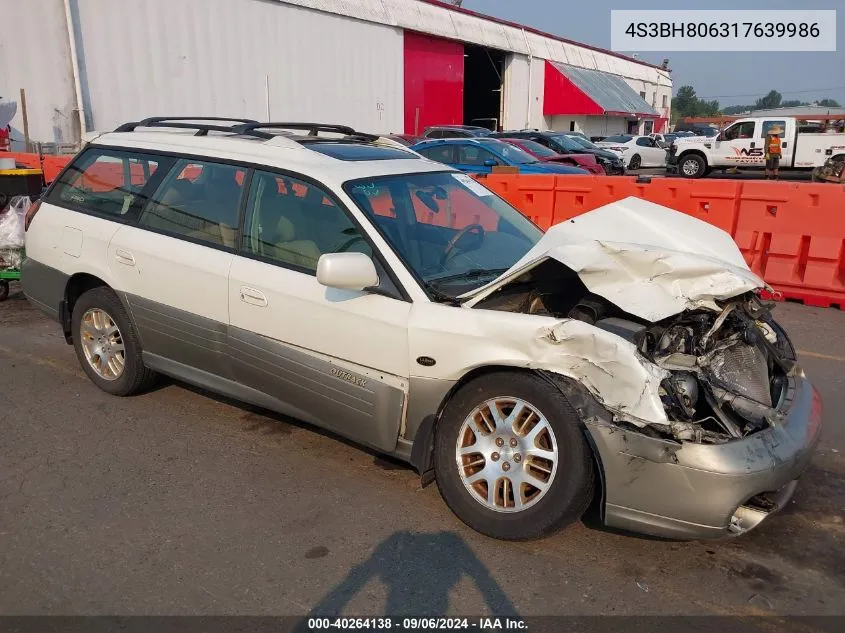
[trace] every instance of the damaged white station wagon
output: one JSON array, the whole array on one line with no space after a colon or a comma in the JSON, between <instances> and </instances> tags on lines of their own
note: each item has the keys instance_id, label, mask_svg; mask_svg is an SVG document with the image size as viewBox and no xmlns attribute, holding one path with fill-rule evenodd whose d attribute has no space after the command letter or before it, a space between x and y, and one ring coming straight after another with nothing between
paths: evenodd
<instances>
[{"instance_id":1,"label":"damaged white station wagon","mask_svg":"<svg viewBox=\"0 0 845 633\"><path fill-rule=\"evenodd\" d=\"M702 538L745 533L788 502L819 438L820 398L797 363L795 349L759 294L766 284L749 270L729 234L688 216L635 198L624 199L543 232L481 183L391 142L341 126L225 120L155 118L123 126L88 143L28 216L23 288L31 302L59 321L91 381L109 393L124 396L145 389L158 372L305 421L411 463L427 482L435 478L442 495L459 519L484 534L503 539L536 538L577 520L594 500L606 525L665 537Z\"/></svg>"}]
</instances>

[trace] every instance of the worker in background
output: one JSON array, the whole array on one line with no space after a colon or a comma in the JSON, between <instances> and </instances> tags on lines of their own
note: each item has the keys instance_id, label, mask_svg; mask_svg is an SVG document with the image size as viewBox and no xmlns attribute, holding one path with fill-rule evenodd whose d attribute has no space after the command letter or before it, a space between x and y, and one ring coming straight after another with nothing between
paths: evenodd
<instances>
[{"instance_id":1,"label":"worker in background","mask_svg":"<svg viewBox=\"0 0 845 633\"><path fill-rule=\"evenodd\" d=\"M780 126L774 125L766 132L764 155L766 162L765 174L767 179L778 179L778 172L779 164L782 153L780 135L784 132Z\"/></svg>"}]
</instances>

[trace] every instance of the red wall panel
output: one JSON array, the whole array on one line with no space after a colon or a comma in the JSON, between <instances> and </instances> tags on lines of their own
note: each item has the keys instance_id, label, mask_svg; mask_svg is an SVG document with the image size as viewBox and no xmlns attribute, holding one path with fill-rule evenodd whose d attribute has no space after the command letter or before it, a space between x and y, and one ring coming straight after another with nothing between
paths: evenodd
<instances>
[{"instance_id":1,"label":"red wall panel","mask_svg":"<svg viewBox=\"0 0 845 633\"><path fill-rule=\"evenodd\" d=\"M544 102L543 111L544 115L604 115L603 109L552 64L546 60L545 69Z\"/></svg>"},{"instance_id":2,"label":"red wall panel","mask_svg":"<svg viewBox=\"0 0 845 633\"><path fill-rule=\"evenodd\" d=\"M464 56L464 46L460 43L406 31L404 35L404 77L405 133L414 134L416 112L419 107L419 134L430 125L463 124Z\"/></svg>"}]
</instances>

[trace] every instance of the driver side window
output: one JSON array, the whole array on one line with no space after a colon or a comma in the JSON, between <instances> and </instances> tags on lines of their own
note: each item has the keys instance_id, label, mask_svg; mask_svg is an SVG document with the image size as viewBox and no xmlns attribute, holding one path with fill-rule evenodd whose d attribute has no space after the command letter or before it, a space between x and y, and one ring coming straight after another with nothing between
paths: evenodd
<instances>
[{"instance_id":1,"label":"driver side window","mask_svg":"<svg viewBox=\"0 0 845 633\"><path fill-rule=\"evenodd\" d=\"M755 125L756 124L753 121L736 124L724 131L724 140L730 141L740 139L748 139L753 137Z\"/></svg>"},{"instance_id":2,"label":"driver side window","mask_svg":"<svg viewBox=\"0 0 845 633\"><path fill-rule=\"evenodd\" d=\"M343 209L337 206L322 189L312 184L282 175L255 170L251 183L247 204L242 245L242 252L270 262L315 275L320 256L327 253L342 252L362 252L372 257L372 251L362 234Z\"/></svg>"}]
</instances>

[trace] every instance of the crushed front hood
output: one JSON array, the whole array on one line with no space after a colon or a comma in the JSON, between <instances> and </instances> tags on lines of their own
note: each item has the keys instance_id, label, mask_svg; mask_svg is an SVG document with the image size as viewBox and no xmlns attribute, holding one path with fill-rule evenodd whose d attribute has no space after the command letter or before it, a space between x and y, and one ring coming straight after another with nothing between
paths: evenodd
<instances>
[{"instance_id":1,"label":"crushed front hood","mask_svg":"<svg viewBox=\"0 0 845 633\"><path fill-rule=\"evenodd\" d=\"M728 299L752 290L766 287L765 282L750 270L730 234L702 221L660 205L629 196L552 227L531 250L505 273L490 283L460 297L469 308L547 259L555 259L576 272L589 291L606 299L630 314L654 322L694 308L719 309L714 301Z\"/></svg>"}]
</instances>

